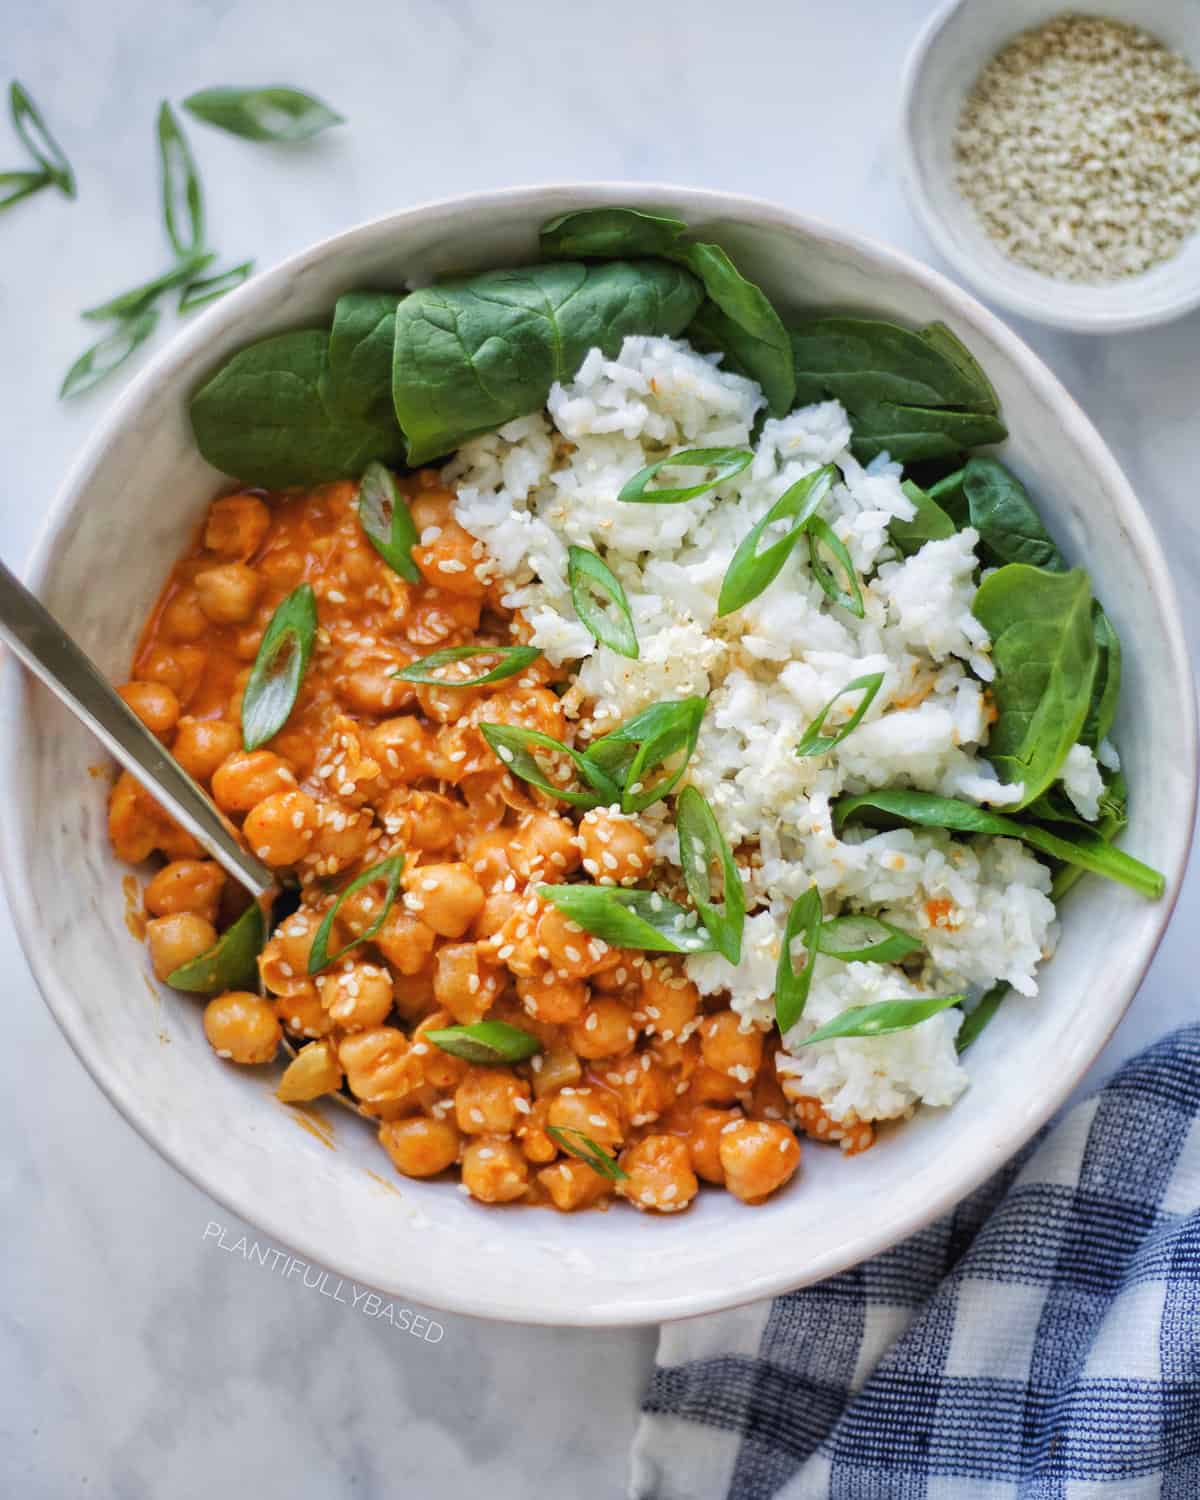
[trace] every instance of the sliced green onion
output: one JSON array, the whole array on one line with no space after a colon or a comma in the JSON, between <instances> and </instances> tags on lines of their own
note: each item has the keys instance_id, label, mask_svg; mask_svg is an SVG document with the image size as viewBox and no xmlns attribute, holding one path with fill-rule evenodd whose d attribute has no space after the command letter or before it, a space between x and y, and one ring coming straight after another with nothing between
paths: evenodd
<instances>
[{"instance_id":1,"label":"sliced green onion","mask_svg":"<svg viewBox=\"0 0 1200 1500\"><path fill-rule=\"evenodd\" d=\"M546 1125L546 1133L568 1154L582 1161L600 1175L612 1181L628 1180L628 1174L622 1169L615 1158L584 1133L572 1128Z\"/></svg>"},{"instance_id":2,"label":"sliced green onion","mask_svg":"<svg viewBox=\"0 0 1200 1500\"><path fill-rule=\"evenodd\" d=\"M965 1017L955 1039L956 1050L961 1053L973 1043L990 1021L1003 1001L1011 991L1011 987L1007 981L1001 980L991 988L981 997L976 1005Z\"/></svg>"},{"instance_id":3,"label":"sliced green onion","mask_svg":"<svg viewBox=\"0 0 1200 1500\"><path fill-rule=\"evenodd\" d=\"M859 618L864 618L865 610L860 585L852 560L846 547L823 518L814 516L810 520L806 529L809 546L810 563L813 575L829 599ZM844 590L820 556L818 548L822 545L827 548L842 569L847 586Z\"/></svg>"},{"instance_id":4,"label":"sliced green onion","mask_svg":"<svg viewBox=\"0 0 1200 1500\"><path fill-rule=\"evenodd\" d=\"M839 745L856 729L873 702L884 680L884 672L859 676L849 682L829 700L810 724L796 747L795 752L801 758L822 755ZM827 716L839 699L848 693L861 690L863 695L849 719L830 737L821 734Z\"/></svg>"},{"instance_id":5,"label":"sliced green onion","mask_svg":"<svg viewBox=\"0 0 1200 1500\"><path fill-rule=\"evenodd\" d=\"M253 273L255 261L251 259L230 268L207 277L192 279L181 292L177 308L180 313L187 312L216 300L243 284Z\"/></svg>"},{"instance_id":6,"label":"sliced green onion","mask_svg":"<svg viewBox=\"0 0 1200 1500\"><path fill-rule=\"evenodd\" d=\"M828 920L822 925L819 944L821 953L842 961L896 962L924 949L921 941L903 930L876 917L860 914L848 914Z\"/></svg>"},{"instance_id":7,"label":"sliced green onion","mask_svg":"<svg viewBox=\"0 0 1200 1500\"><path fill-rule=\"evenodd\" d=\"M542 1044L537 1037L522 1029L500 1021L486 1021L427 1031L422 1036L445 1052L474 1064L487 1065L521 1062L542 1050Z\"/></svg>"},{"instance_id":8,"label":"sliced green onion","mask_svg":"<svg viewBox=\"0 0 1200 1500\"><path fill-rule=\"evenodd\" d=\"M89 390L124 363L154 332L159 320L158 309L149 307L127 319L123 319L114 330L84 352L71 367L64 378L59 394L60 398L69 398Z\"/></svg>"},{"instance_id":9,"label":"sliced green onion","mask_svg":"<svg viewBox=\"0 0 1200 1500\"><path fill-rule=\"evenodd\" d=\"M413 683L445 687L474 687L501 681L517 675L542 655L540 649L528 646L504 646L477 645L443 648L392 673L395 678ZM460 677L437 674L440 668L477 657L497 658L497 665L477 676Z\"/></svg>"},{"instance_id":10,"label":"sliced green onion","mask_svg":"<svg viewBox=\"0 0 1200 1500\"><path fill-rule=\"evenodd\" d=\"M179 256L186 257L202 251L205 239L205 223L203 195L197 168L186 138L169 104L164 100L159 109L157 129L160 156L162 212L169 240Z\"/></svg>"},{"instance_id":11,"label":"sliced green onion","mask_svg":"<svg viewBox=\"0 0 1200 1500\"><path fill-rule=\"evenodd\" d=\"M393 571L412 583L420 582L421 574L412 556L412 548L418 544L419 536L407 505L401 495L390 470L383 463L373 462L366 467L360 482L358 505L358 517L363 530L374 548Z\"/></svg>"},{"instance_id":12,"label":"sliced green onion","mask_svg":"<svg viewBox=\"0 0 1200 1500\"><path fill-rule=\"evenodd\" d=\"M966 997L962 993L945 996L907 1000L886 1001L868 1005L850 1007L816 1030L799 1044L805 1046L834 1038L875 1037L887 1035L913 1028L949 1007L962 1004Z\"/></svg>"},{"instance_id":13,"label":"sliced green onion","mask_svg":"<svg viewBox=\"0 0 1200 1500\"><path fill-rule=\"evenodd\" d=\"M698 696L654 704L590 746L584 757L616 780L622 810L627 813L639 812L670 793L679 782L696 747L707 700ZM648 785L645 780L648 774L681 752L682 758L673 769Z\"/></svg>"},{"instance_id":14,"label":"sliced green onion","mask_svg":"<svg viewBox=\"0 0 1200 1500\"><path fill-rule=\"evenodd\" d=\"M0 210L10 207L25 198L53 184L55 180L50 172L44 171L15 170L0 172Z\"/></svg>"},{"instance_id":15,"label":"sliced green onion","mask_svg":"<svg viewBox=\"0 0 1200 1500\"><path fill-rule=\"evenodd\" d=\"M370 939L379 931L391 910L397 895L405 863L403 855L394 855L361 872L340 893L318 928L309 954L308 975L316 975L356 947ZM387 880L382 909L362 933L331 956L328 952L328 947L337 913L348 898L367 885L380 880Z\"/></svg>"},{"instance_id":16,"label":"sliced green onion","mask_svg":"<svg viewBox=\"0 0 1200 1500\"><path fill-rule=\"evenodd\" d=\"M734 965L740 961L745 914L745 896L740 873L710 805L696 787L689 785L682 790L676 802L676 818L682 869L687 889L716 950ZM720 866L724 890L724 909L713 902L711 894L711 867L715 862Z\"/></svg>"},{"instance_id":17,"label":"sliced green onion","mask_svg":"<svg viewBox=\"0 0 1200 1500\"><path fill-rule=\"evenodd\" d=\"M707 493L723 482L743 471L753 460L753 453L746 448L703 448L683 451L650 464L631 477L620 490L617 500L627 503L673 504L691 500ZM647 485L663 469L670 467L710 467L718 470L712 478L697 485L680 488L647 489Z\"/></svg>"},{"instance_id":18,"label":"sliced green onion","mask_svg":"<svg viewBox=\"0 0 1200 1500\"><path fill-rule=\"evenodd\" d=\"M782 1036L802 1017L808 999L822 926L822 904L819 890L815 884L793 902L786 924L776 974L775 1003L776 1022ZM803 937L806 954L804 967L798 974L793 966L792 945L798 936Z\"/></svg>"},{"instance_id":19,"label":"sliced green onion","mask_svg":"<svg viewBox=\"0 0 1200 1500\"><path fill-rule=\"evenodd\" d=\"M576 613L580 620L599 642L626 658L635 659L640 655L637 634L624 588L608 566L595 552L573 545L568 548L568 578ZM600 606L593 596L592 590L598 591L613 607L611 614Z\"/></svg>"},{"instance_id":20,"label":"sliced green onion","mask_svg":"<svg viewBox=\"0 0 1200 1500\"><path fill-rule=\"evenodd\" d=\"M833 465L826 465L801 479L787 490L739 544L722 582L717 609L718 616L724 616L744 606L762 593L778 575L836 477L837 471ZM796 522L786 535L771 544L760 554L757 550L761 537L770 525L789 519Z\"/></svg>"},{"instance_id":21,"label":"sliced green onion","mask_svg":"<svg viewBox=\"0 0 1200 1500\"><path fill-rule=\"evenodd\" d=\"M179 967L168 975L166 983L175 989L198 994L216 994L232 989L244 989L253 985L257 974L257 960L266 943L266 924L263 910L256 901L251 903L240 916L231 924L210 949Z\"/></svg>"},{"instance_id":22,"label":"sliced green onion","mask_svg":"<svg viewBox=\"0 0 1200 1500\"><path fill-rule=\"evenodd\" d=\"M241 716L244 749L250 751L259 748L283 728L292 712L314 643L318 622L315 596L310 584L303 583L283 599L276 609L262 639L243 694Z\"/></svg>"},{"instance_id":23,"label":"sliced green onion","mask_svg":"<svg viewBox=\"0 0 1200 1500\"><path fill-rule=\"evenodd\" d=\"M83 311L82 318L98 321L126 318L153 302L163 291L189 281L215 259L214 252L204 252L183 258L164 273L103 303Z\"/></svg>"},{"instance_id":24,"label":"sliced green onion","mask_svg":"<svg viewBox=\"0 0 1200 1500\"><path fill-rule=\"evenodd\" d=\"M478 726L488 744L504 765L513 775L573 806L585 809L611 805L620 799L620 788L600 767L588 761L583 754L548 735L519 726L481 722ZM550 780L532 753L537 749L566 756L574 766L581 779L595 790L589 792L569 790Z\"/></svg>"},{"instance_id":25,"label":"sliced green onion","mask_svg":"<svg viewBox=\"0 0 1200 1500\"><path fill-rule=\"evenodd\" d=\"M695 913L652 891L583 884L539 886L539 894L587 931L614 946L655 952L694 953L715 951L712 940Z\"/></svg>"},{"instance_id":26,"label":"sliced green onion","mask_svg":"<svg viewBox=\"0 0 1200 1500\"><path fill-rule=\"evenodd\" d=\"M344 119L315 96L288 86L269 86L253 88L218 86L193 93L183 100L183 107L199 120L249 140L294 143L308 140L328 128L344 123Z\"/></svg>"},{"instance_id":27,"label":"sliced green onion","mask_svg":"<svg viewBox=\"0 0 1200 1500\"><path fill-rule=\"evenodd\" d=\"M72 199L76 196L76 185L73 171L62 150L49 131L40 112L23 86L15 80L10 84L10 108L12 120L19 136L46 173L65 195Z\"/></svg>"}]
</instances>

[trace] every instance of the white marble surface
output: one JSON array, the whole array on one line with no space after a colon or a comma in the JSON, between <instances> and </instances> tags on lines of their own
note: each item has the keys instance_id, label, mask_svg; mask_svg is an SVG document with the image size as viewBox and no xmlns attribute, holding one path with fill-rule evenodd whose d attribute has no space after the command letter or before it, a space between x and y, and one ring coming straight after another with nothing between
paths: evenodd
<instances>
[{"instance_id":1,"label":"white marble surface","mask_svg":"<svg viewBox=\"0 0 1200 1500\"><path fill-rule=\"evenodd\" d=\"M0 500L0 556L20 565L68 463L122 380L67 408L54 400L61 374L89 337L75 312L165 264L156 200L152 121L158 99L216 83L288 81L315 87L350 118L350 126L303 152L255 146L196 127L191 134L207 182L212 239L229 257L268 264L332 230L409 203L480 187L581 178L681 181L774 197L929 256L901 198L894 171L893 108L900 62L930 0L862 0L852 9L802 0L745 0L736 7L684 0L569 7L532 0L342 0L332 7L312 0L12 0L5 14L5 70L27 83L70 152L82 184L77 204L46 194L0 219L0 401L4 412L6 480ZM0 1492L34 1500L93 1494L117 1500L185 1500L205 1494L416 1496L452 1500L482 1483L492 1500L553 1488L583 1500L620 1493L638 1397L654 1348L650 1333L560 1333L443 1319L444 1337L430 1344L304 1284L302 1268L246 1264L235 1251L240 1227L170 1169L116 1115L88 1079L43 1009L0 906L0 982L9 1019L0 1059L0 1128L9 1145L0 1168ZM1200 645L1200 534L1192 498L1200 448L1196 412L1200 315L1162 330L1101 342L1022 328L1107 435L1164 538L1188 612L1193 649ZM1193 877L1148 980L1097 1071L1193 1015L1200 877ZM19 164L12 141L0 169Z\"/></svg>"}]
</instances>

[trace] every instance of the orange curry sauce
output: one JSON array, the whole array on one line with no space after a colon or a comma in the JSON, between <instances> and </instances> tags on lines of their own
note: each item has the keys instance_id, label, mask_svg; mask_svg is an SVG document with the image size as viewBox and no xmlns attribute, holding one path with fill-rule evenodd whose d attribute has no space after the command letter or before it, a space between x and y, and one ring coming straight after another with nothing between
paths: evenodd
<instances>
[{"instance_id":1,"label":"orange curry sauce","mask_svg":"<svg viewBox=\"0 0 1200 1500\"><path fill-rule=\"evenodd\" d=\"M676 1213L695 1199L701 1179L757 1203L791 1179L801 1154L792 1126L854 1152L872 1144L869 1124L831 1121L816 1099L787 1099L775 1077L773 1036L746 1029L719 996L703 1000L676 960L614 949L584 932L536 894L540 883L579 879L644 886L652 876L652 847L635 820L601 809L581 814L511 776L481 737L478 721L520 724L569 742L574 731L552 686L567 676L540 658L518 676L481 688L414 686L394 679L395 670L448 645L521 642L524 622L504 608L483 547L451 519L452 497L429 471L401 481L423 544L413 551L423 581L408 584L374 552L357 519L355 484L333 483L302 494L239 493L214 501L196 546L177 564L148 624L123 695L237 825L257 854L300 887L300 908L279 922L259 960L265 996L228 992L207 1002L204 1030L220 1058L250 1067L274 1061L284 1032L301 1050L280 1081L280 1098L300 1103L344 1087L379 1125L380 1141L400 1174L423 1178L456 1171L469 1194L484 1202L542 1202L567 1211L623 1197L641 1209ZM160 979L210 947L246 899L125 774L112 791L109 835L121 859L162 862L145 890L149 955ZM239 700L266 627L281 600L304 580L316 591L319 632L294 711L267 748L242 750ZM308 956L321 919L353 875L396 853L405 857L402 893L373 937L310 978ZM424 1039L425 1031L487 1017L534 1032L543 1049L526 1063L474 1067ZM331 954L364 933L382 912L382 880L346 900L336 916ZM582 1134L620 1162L618 1182L564 1150L546 1127Z\"/></svg>"}]
</instances>

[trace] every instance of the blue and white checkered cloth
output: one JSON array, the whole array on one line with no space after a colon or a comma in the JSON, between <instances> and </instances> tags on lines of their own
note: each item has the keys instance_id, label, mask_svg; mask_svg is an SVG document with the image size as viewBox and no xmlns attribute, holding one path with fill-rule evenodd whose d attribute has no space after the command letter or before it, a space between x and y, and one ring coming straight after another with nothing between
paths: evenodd
<instances>
[{"instance_id":1,"label":"blue and white checkered cloth","mask_svg":"<svg viewBox=\"0 0 1200 1500\"><path fill-rule=\"evenodd\" d=\"M1077 1105L953 1213L889 1252L844 1274L770 1303L665 1327L634 1450L632 1495L639 1500L1164 1500L1200 1500L1200 1026L1171 1035L1123 1066L1099 1093Z\"/></svg>"}]
</instances>

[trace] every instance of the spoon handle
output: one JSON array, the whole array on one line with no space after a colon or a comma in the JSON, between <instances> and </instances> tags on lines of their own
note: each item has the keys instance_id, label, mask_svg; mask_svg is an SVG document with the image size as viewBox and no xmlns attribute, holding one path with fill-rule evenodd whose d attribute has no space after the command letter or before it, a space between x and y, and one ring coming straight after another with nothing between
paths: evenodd
<instances>
[{"instance_id":1,"label":"spoon handle","mask_svg":"<svg viewBox=\"0 0 1200 1500\"><path fill-rule=\"evenodd\" d=\"M194 837L228 873L260 900L277 887L272 870L243 848L217 808L129 707L91 661L12 572L0 560L0 639L75 715L171 816Z\"/></svg>"}]
</instances>

